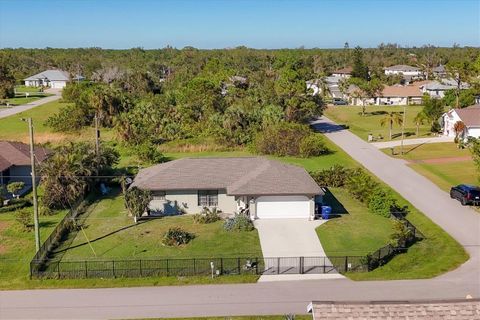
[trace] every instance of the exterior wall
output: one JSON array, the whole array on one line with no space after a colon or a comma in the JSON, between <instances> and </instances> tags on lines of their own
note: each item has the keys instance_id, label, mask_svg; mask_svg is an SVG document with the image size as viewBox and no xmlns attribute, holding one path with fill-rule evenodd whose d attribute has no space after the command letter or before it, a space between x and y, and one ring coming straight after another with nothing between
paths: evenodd
<instances>
[{"instance_id":1,"label":"exterior wall","mask_svg":"<svg viewBox=\"0 0 480 320\"><path fill-rule=\"evenodd\" d=\"M347 79L351 77L351 75L350 74L340 73L332 73L332 76L343 78Z\"/></svg>"},{"instance_id":2,"label":"exterior wall","mask_svg":"<svg viewBox=\"0 0 480 320\"><path fill-rule=\"evenodd\" d=\"M9 182L18 181L24 182L26 186L27 185L30 186L32 185L31 174L31 167L29 166L14 166L10 167L10 175L13 178L9 178Z\"/></svg>"},{"instance_id":3,"label":"exterior wall","mask_svg":"<svg viewBox=\"0 0 480 320\"><path fill-rule=\"evenodd\" d=\"M407 105L408 103L408 98L404 97L378 97L377 100L377 104L380 105Z\"/></svg>"},{"instance_id":4,"label":"exterior wall","mask_svg":"<svg viewBox=\"0 0 480 320\"><path fill-rule=\"evenodd\" d=\"M422 74L422 72L420 71L407 71L389 70L385 70L385 75L394 75L401 74L405 76L421 76Z\"/></svg>"},{"instance_id":5,"label":"exterior wall","mask_svg":"<svg viewBox=\"0 0 480 320\"><path fill-rule=\"evenodd\" d=\"M467 129L466 136L469 137L480 138L480 127L468 127Z\"/></svg>"},{"instance_id":6,"label":"exterior wall","mask_svg":"<svg viewBox=\"0 0 480 320\"><path fill-rule=\"evenodd\" d=\"M443 117L444 124L443 131L443 135L451 137L455 137L455 133L454 126L457 121L461 121L460 117L459 117L455 111L450 111L452 112L445 113Z\"/></svg>"},{"instance_id":7,"label":"exterior wall","mask_svg":"<svg viewBox=\"0 0 480 320\"><path fill-rule=\"evenodd\" d=\"M313 83L307 83L306 86L307 90L312 89L313 92L312 95L317 95L321 92L321 88L319 88L319 86L317 84Z\"/></svg>"},{"instance_id":8,"label":"exterior wall","mask_svg":"<svg viewBox=\"0 0 480 320\"><path fill-rule=\"evenodd\" d=\"M168 215L173 215L178 213L178 211L183 211L189 214L199 213L203 208L202 206L198 206L198 190L177 190L173 191L166 191L165 200L151 200L149 207L152 213L162 213ZM234 196L227 196L225 190L218 190L218 204L217 208L223 212L228 213L234 213L237 209L237 202Z\"/></svg>"}]
</instances>

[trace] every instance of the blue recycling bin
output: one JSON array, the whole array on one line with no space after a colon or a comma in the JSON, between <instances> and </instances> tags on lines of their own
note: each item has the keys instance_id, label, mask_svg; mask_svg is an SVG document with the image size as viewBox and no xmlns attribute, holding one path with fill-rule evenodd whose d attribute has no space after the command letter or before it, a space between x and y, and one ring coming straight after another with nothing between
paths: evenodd
<instances>
[{"instance_id":1,"label":"blue recycling bin","mask_svg":"<svg viewBox=\"0 0 480 320\"><path fill-rule=\"evenodd\" d=\"M321 209L321 213L322 219L327 220L329 219L331 214L332 208L329 206L322 206Z\"/></svg>"}]
</instances>

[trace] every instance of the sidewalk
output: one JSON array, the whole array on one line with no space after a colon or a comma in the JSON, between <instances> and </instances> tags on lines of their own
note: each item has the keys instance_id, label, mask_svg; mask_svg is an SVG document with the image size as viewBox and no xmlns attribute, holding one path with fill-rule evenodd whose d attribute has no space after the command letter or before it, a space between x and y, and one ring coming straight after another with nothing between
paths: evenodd
<instances>
[{"instance_id":1,"label":"sidewalk","mask_svg":"<svg viewBox=\"0 0 480 320\"><path fill-rule=\"evenodd\" d=\"M403 145L415 145L424 144L437 143L454 142L454 138L453 137L443 136L440 136L436 137L421 138L409 139L404 139ZM396 147L401 145L401 140L397 140L393 141L375 142L370 143L371 145L376 147L379 149L389 148Z\"/></svg>"}]
</instances>

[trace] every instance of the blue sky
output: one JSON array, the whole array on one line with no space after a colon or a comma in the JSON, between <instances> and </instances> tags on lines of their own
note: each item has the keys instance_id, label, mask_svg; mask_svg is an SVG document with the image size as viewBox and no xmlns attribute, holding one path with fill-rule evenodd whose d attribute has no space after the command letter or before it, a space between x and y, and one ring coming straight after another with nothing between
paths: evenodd
<instances>
[{"instance_id":1,"label":"blue sky","mask_svg":"<svg viewBox=\"0 0 480 320\"><path fill-rule=\"evenodd\" d=\"M300 46L326 48L342 47L346 40L351 46L376 47L379 43L395 42L405 46L418 46L426 44L450 46L456 43L463 45L480 46L480 0L325 0L321 1L307 0L288 1L284 0L156 0L0 0L0 47L20 47L35 48L52 47L161 48L170 45L176 47L193 46L199 48L222 48L243 45L256 48L292 48Z\"/></svg>"}]
</instances>

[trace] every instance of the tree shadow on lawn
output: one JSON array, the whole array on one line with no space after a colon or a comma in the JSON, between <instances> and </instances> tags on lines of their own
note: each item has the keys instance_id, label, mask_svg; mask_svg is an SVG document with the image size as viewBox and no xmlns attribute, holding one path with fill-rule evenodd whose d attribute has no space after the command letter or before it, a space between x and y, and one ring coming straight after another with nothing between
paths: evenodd
<instances>
[{"instance_id":1,"label":"tree shadow on lawn","mask_svg":"<svg viewBox=\"0 0 480 320\"><path fill-rule=\"evenodd\" d=\"M404 136L407 137L409 137L415 135L415 132L413 132L407 131L409 132L404 132ZM396 134L392 134L392 139L394 139L400 137L401 137L401 133L394 133Z\"/></svg>"},{"instance_id":2,"label":"tree shadow on lawn","mask_svg":"<svg viewBox=\"0 0 480 320\"><path fill-rule=\"evenodd\" d=\"M328 188L324 188L325 190L325 194L323 198L324 203L332 208L332 213L331 218L335 218L339 217L344 214L349 214L348 210L341 203Z\"/></svg>"},{"instance_id":3,"label":"tree shadow on lawn","mask_svg":"<svg viewBox=\"0 0 480 320\"><path fill-rule=\"evenodd\" d=\"M373 111L371 112L365 112L364 116L369 116L384 115L388 113L387 111ZM357 114L362 115L362 113L360 112Z\"/></svg>"},{"instance_id":4,"label":"tree shadow on lawn","mask_svg":"<svg viewBox=\"0 0 480 320\"><path fill-rule=\"evenodd\" d=\"M130 229L130 228L140 226L151 221L156 220L154 219L150 219L148 220L143 220L133 224L125 226L113 231L101 236L94 239L89 239L89 241L86 241L82 243L60 250L53 252L56 254L69 251L69 250L84 246L90 244L88 243L93 243L106 238L113 235L125 230Z\"/></svg>"}]
</instances>

